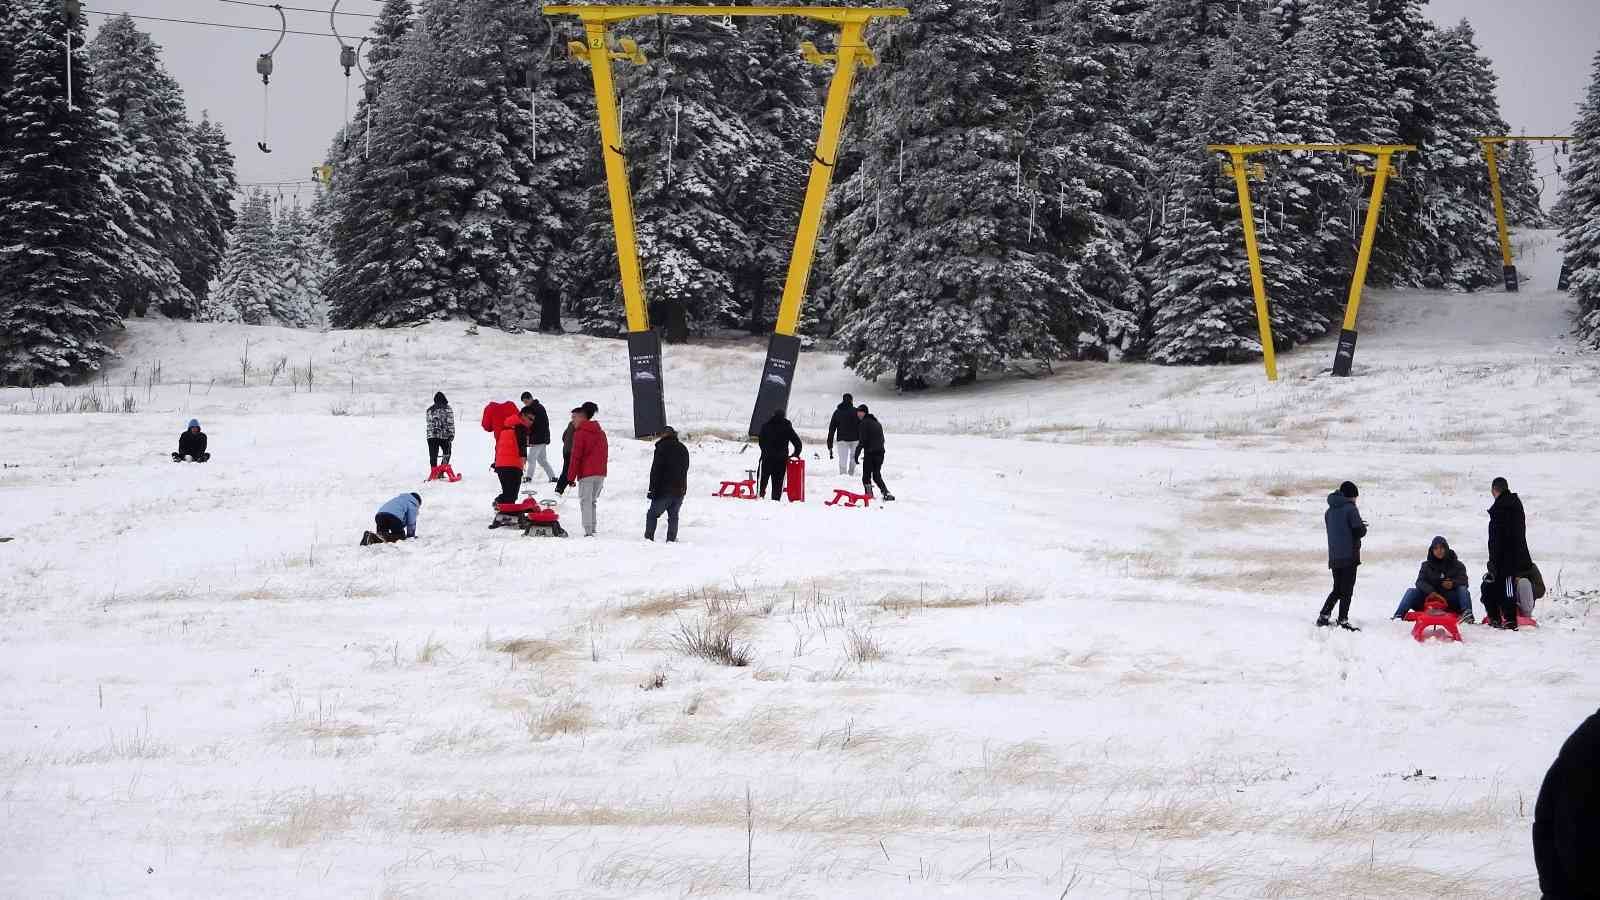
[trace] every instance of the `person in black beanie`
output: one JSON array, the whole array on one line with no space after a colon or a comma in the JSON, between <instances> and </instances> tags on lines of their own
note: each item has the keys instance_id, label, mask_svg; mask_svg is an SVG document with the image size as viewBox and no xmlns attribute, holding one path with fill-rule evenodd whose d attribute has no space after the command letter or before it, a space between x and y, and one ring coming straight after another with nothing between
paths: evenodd
<instances>
[{"instance_id":1,"label":"person in black beanie","mask_svg":"<svg viewBox=\"0 0 1600 900\"><path fill-rule=\"evenodd\" d=\"M1340 628L1351 631L1361 630L1347 621L1360 560L1361 541L1367 533L1367 526L1360 516L1357 504L1359 493L1356 484L1346 481L1328 497L1328 508L1324 516L1328 543L1329 567L1332 573L1333 587L1323 605L1316 623L1319 627L1328 626L1336 601L1339 606L1337 623Z\"/></svg>"},{"instance_id":2,"label":"person in black beanie","mask_svg":"<svg viewBox=\"0 0 1600 900\"><path fill-rule=\"evenodd\" d=\"M1600 900L1600 855L1595 852L1600 845L1600 711L1580 725L1565 742L1546 775L1537 798L1532 829L1532 842L1540 889L1545 900Z\"/></svg>"}]
</instances>

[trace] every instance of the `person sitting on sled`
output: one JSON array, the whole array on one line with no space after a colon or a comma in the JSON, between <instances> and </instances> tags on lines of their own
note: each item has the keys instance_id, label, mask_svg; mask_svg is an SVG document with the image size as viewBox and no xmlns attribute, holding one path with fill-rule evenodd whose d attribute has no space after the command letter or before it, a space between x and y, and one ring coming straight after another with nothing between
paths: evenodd
<instances>
[{"instance_id":1,"label":"person sitting on sled","mask_svg":"<svg viewBox=\"0 0 1600 900\"><path fill-rule=\"evenodd\" d=\"M1420 567L1415 585L1406 591L1393 618L1402 619L1408 611L1421 611L1428 597L1436 594L1446 600L1451 612L1455 612L1463 623L1471 624L1474 620L1472 609L1468 571L1443 536L1435 536L1432 541L1427 555Z\"/></svg>"},{"instance_id":2,"label":"person sitting on sled","mask_svg":"<svg viewBox=\"0 0 1600 900\"><path fill-rule=\"evenodd\" d=\"M201 463L208 461L211 455L207 452L208 439L197 419L190 419L186 429L180 436L178 450L172 454L172 461L177 462L187 461Z\"/></svg>"},{"instance_id":3,"label":"person sitting on sled","mask_svg":"<svg viewBox=\"0 0 1600 900\"><path fill-rule=\"evenodd\" d=\"M416 537L416 530L422 499L419 494L413 492L399 495L382 505L375 516L376 533L384 542L392 542Z\"/></svg>"}]
</instances>

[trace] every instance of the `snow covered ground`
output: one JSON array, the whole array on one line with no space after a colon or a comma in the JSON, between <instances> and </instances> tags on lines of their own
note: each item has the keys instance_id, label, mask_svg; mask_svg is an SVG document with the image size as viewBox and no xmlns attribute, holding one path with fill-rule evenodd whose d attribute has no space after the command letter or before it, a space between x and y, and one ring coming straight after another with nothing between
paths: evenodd
<instances>
[{"instance_id":1,"label":"snow covered ground","mask_svg":"<svg viewBox=\"0 0 1600 900\"><path fill-rule=\"evenodd\" d=\"M865 512L820 505L839 479L808 445L810 502L796 506L711 499L715 483L752 465L737 441L755 391L761 346L668 348L669 417L688 436L694 465L679 546L641 541L649 445L627 438L625 358L618 342L465 331L458 323L405 331L309 333L228 326L130 322L119 361L99 387L0 391L0 579L0 896L656 897L1537 897L1528 833L1537 786L1561 741L1600 701L1600 548L1593 539L1600 362L1569 343L1567 298L1550 292L1558 255L1549 234L1524 238L1525 293L1460 296L1375 292L1364 306L1355 378L1330 379L1331 340L1284 356L1275 386L1254 366L1189 369L1086 364L912 397L857 382L829 355L804 357L792 417L814 448L840 391L872 404L890 433L886 477L901 501ZM528 388L555 413L593 398L613 440L599 539L543 540L488 529L490 439L475 424L481 404ZM1469 631L1465 644L1416 644L1389 615L1435 533L1447 535L1480 576L1491 477L1505 474L1527 503L1532 550L1552 586L1535 632ZM1353 478L1371 528L1354 608L1361 635L1311 626L1327 585L1321 518L1327 492ZM459 485L426 484L422 412L436 389L457 407ZM413 488L425 496L419 542L368 549L355 545L381 501ZM684 655L673 636L707 623L731 625L751 664L728 668ZM166 459L191 415L211 433L213 463L177 466ZM135 405L134 413L62 412L93 403Z\"/></svg>"}]
</instances>

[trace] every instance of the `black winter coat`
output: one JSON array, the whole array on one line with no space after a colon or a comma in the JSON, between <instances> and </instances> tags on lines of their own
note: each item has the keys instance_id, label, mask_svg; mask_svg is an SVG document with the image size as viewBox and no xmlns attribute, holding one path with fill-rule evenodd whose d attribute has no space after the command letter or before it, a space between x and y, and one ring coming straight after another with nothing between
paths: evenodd
<instances>
[{"instance_id":1,"label":"black winter coat","mask_svg":"<svg viewBox=\"0 0 1600 900\"><path fill-rule=\"evenodd\" d=\"M674 436L667 436L659 439L656 444L649 479L648 494L651 499L663 497L681 497L687 494L687 476L689 468L689 453L686 446Z\"/></svg>"},{"instance_id":2,"label":"black winter coat","mask_svg":"<svg viewBox=\"0 0 1600 900\"><path fill-rule=\"evenodd\" d=\"M1600 896L1600 825L1600 711L1580 725L1566 741L1546 775L1537 799L1532 834L1534 856L1544 900L1597 900Z\"/></svg>"},{"instance_id":3,"label":"black winter coat","mask_svg":"<svg viewBox=\"0 0 1600 900\"><path fill-rule=\"evenodd\" d=\"M762 460L780 463L790 456L789 445L793 445L793 454L797 456L801 453L802 447L801 441L789 420L782 417L774 417L762 426L758 438L758 442Z\"/></svg>"},{"instance_id":4,"label":"black winter coat","mask_svg":"<svg viewBox=\"0 0 1600 900\"><path fill-rule=\"evenodd\" d=\"M1498 496L1489 510L1490 521L1488 538L1489 570L1497 580L1524 575L1534 566L1527 543L1524 510L1519 497L1514 493L1507 491Z\"/></svg>"},{"instance_id":5,"label":"black winter coat","mask_svg":"<svg viewBox=\"0 0 1600 900\"><path fill-rule=\"evenodd\" d=\"M562 453L564 459L570 458L575 430L575 426L569 422L562 435Z\"/></svg>"},{"instance_id":6,"label":"black winter coat","mask_svg":"<svg viewBox=\"0 0 1600 900\"><path fill-rule=\"evenodd\" d=\"M1356 504L1336 491L1328 496L1328 509L1325 514L1330 569L1361 565L1360 554L1361 540L1367 535L1367 525L1361 518Z\"/></svg>"},{"instance_id":7,"label":"black winter coat","mask_svg":"<svg viewBox=\"0 0 1600 900\"><path fill-rule=\"evenodd\" d=\"M830 421L827 439L827 445L831 450L836 439L843 442L855 442L859 440L859 420L855 409L851 405L841 402L834 412Z\"/></svg>"},{"instance_id":8,"label":"black winter coat","mask_svg":"<svg viewBox=\"0 0 1600 900\"><path fill-rule=\"evenodd\" d=\"M207 435L203 432L192 432L186 429L180 436L178 450L179 456L192 456L197 457L205 453L208 442Z\"/></svg>"},{"instance_id":9,"label":"black winter coat","mask_svg":"<svg viewBox=\"0 0 1600 900\"><path fill-rule=\"evenodd\" d=\"M532 420L532 424L529 438L530 445L548 445L551 441L550 423L547 411L541 403L535 401L523 409Z\"/></svg>"},{"instance_id":10,"label":"black winter coat","mask_svg":"<svg viewBox=\"0 0 1600 900\"><path fill-rule=\"evenodd\" d=\"M863 453L881 453L885 451L885 436L881 424L873 414L869 413L859 418L859 440L858 449Z\"/></svg>"},{"instance_id":11,"label":"black winter coat","mask_svg":"<svg viewBox=\"0 0 1600 900\"><path fill-rule=\"evenodd\" d=\"M1441 583L1448 578L1456 588L1470 588L1468 571L1464 563L1460 562L1455 551L1447 548L1446 557L1442 560L1435 559L1430 551L1419 569L1416 588L1425 595L1436 593L1444 596L1446 592Z\"/></svg>"}]
</instances>

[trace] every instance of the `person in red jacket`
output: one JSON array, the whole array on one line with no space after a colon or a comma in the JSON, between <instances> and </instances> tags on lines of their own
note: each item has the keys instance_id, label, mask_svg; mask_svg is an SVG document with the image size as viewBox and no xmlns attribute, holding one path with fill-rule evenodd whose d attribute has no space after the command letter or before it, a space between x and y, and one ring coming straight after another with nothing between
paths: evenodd
<instances>
[{"instance_id":1,"label":"person in red jacket","mask_svg":"<svg viewBox=\"0 0 1600 900\"><path fill-rule=\"evenodd\" d=\"M593 402L586 402L582 406L574 432L570 462L570 480L578 485L584 536L594 536L596 532L596 503L607 473L608 448L606 435L595 418L598 408Z\"/></svg>"},{"instance_id":2,"label":"person in red jacket","mask_svg":"<svg viewBox=\"0 0 1600 900\"><path fill-rule=\"evenodd\" d=\"M501 484L501 491L495 503L515 503L522 480L522 474L525 463L519 431L528 427L528 421L521 411L506 414L495 430L496 447L494 461L494 467Z\"/></svg>"}]
</instances>

